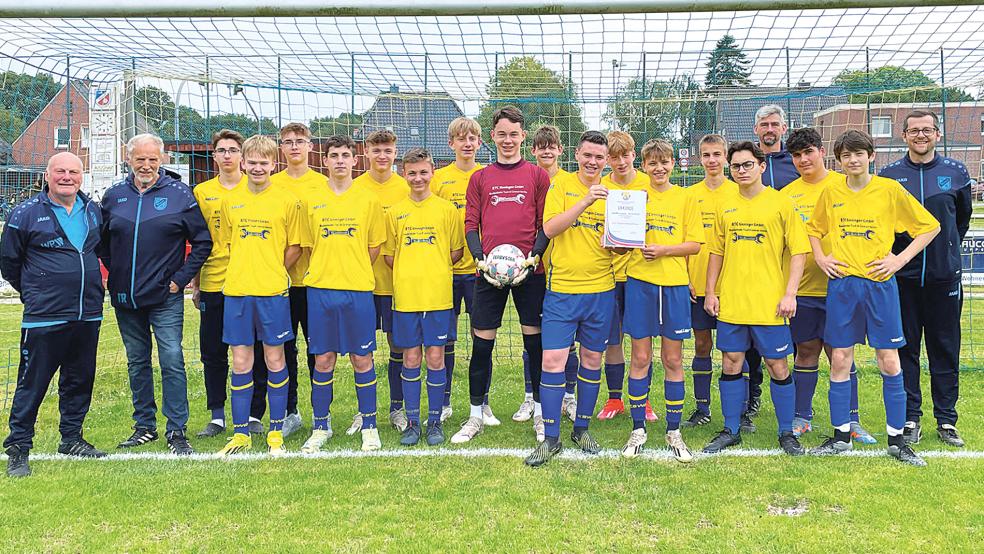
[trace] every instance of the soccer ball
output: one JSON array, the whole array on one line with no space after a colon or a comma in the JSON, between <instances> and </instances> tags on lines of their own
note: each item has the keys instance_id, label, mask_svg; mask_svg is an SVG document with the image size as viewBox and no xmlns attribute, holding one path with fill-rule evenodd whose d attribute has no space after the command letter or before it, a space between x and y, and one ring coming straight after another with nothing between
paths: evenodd
<instances>
[{"instance_id":1,"label":"soccer ball","mask_svg":"<svg viewBox=\"0 0 984 554\"><path fill-rule=\"evenodd\" d=\"M505 286L509 285L522 273L521 264L526 258L522 251L514 245L508 244L502 244L492 249L486 259L488 266L488 272L489 276Z\"/></svg>"}]
</instances>

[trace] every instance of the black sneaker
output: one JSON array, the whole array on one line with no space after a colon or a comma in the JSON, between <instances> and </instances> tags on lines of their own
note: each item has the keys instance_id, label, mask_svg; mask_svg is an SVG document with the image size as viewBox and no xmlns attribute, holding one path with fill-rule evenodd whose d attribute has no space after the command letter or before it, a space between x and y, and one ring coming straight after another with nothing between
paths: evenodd
<instances>
[{"instance_id":1,"label":"black sneaker","mask_svg":"<svg viewBox=\"0 0 984 554\"><path fill-rule=\"evenodd\" d=\"M945 444L949 446L961 448L965 446L965 442L959 435L956 428L950 424L943 424L938 426L937 430L940 440Z\"/></svg>"},{"instance_id":2,"label":"black sneaker","mask_svg":"<svg viewBox=\"0 0 984 554\"><path fill-rule=\"evenodd\" d=\"M897 437L889 437L888 454L903 463L918 467L924 467L927 465L925 461L915 453L906 441L902 440L893 440Z\"/></svg>"},{"instance_id":3,"label":"black sneaker","mask_svg":"<svg viewBox=\"0 0 984 554\"><path fill-rule=\"evenodd\" d=\"M15 478L26 477L30 476L32 472L28 462L29 454L29 450L15 445L6 448L6 453L8 457L8 462L6 472L7 476Z\"/></svg>"},{"instance_id":4,"label":"black sneaker","mask_svg":"<svg viewBox=\"0 0 984 554\"><path fill-rule=\"evenodd\" d=\"M426 439L428 446L435 446L444 443L446 439L441 422L427 425Z\"/></svg>"},{"instance_id":5,"label":"black sneaker","mask_svg":"<svg viewBox=\"0 0 984 554\"><path fill-rule=\"evenodd\" d=\"M745 433L755 433L757 429L756 425L752 421L749 416L747 412L740 417L740 424L739 431Z\"/></svg>"},{"instance_id":6,"label":"black sneaker","mask_svg":"<svg viewBox=\"0 0 984 554\"><path fill-rule=\"evenodd\" d=\"M168 446L171 452L176 455L183 456L194 454L194 450L187 439L183 431L176 430L165 433Z\"/></svg>"},{"instance_id":7,"label":"black sneaker","mask_svg":"<svg viewBox=\"0 0 984 554\"><path fill-rule=\"evenodd\" d=\"M250 435L265 435L265 430L264 426L262 422L258 420L249 420L248 425L248 431Z\"/></svg>"},{"instance_id":8,"label":"black sneaker","mask_svg":"<svg viewBox=\"0 0 984 554\"><path fill-rule=\"evenodd\" d=\"M907 421L904 426L902 436L907 444L918 444L921 439L921 427L919 421Z\"/></svg>"},{"instance_id":9,"label":"black sneaker","mask_svg":"<svg viewBox=\"0 0 984 554\"><path fill-rule=\"evenodd\" d=\"M695 409L689 417L685 421L681 422L680 426L685 428L698 427L710 423L711 419L710 415L705 413L698 409Z\"/></svg>"},{"instance_id":10,"label":"black sneaker","mask_svg":"<svg viewBox=\"0 0 984 554\"><path fill-rule=\"evenodd\" d=\"M205 438L217 436L225 432L225 426L217 424L213 422L209 422L201 431L195 435L199 438Z\"/></svg>"},{"instance_id":11,"label":"black sneaker","mask_svg":"<svg viewBox=\"0 0 984 554\"><path fill-rule=\"evenodd\" d=\"M587 429L575 429L571 435L571 440L585 453L594 455L601 452L601 446L590 434Z\"/></svg>"},{"instance_id":12,"label":"black sneaker","mask_svg":"<svg viewBox=\"0 0 984 554\"><path fill-rule=\"evenodd\" d=\"M795 435L790 431L786 431L779 434L778 442L783 451L787 454L793 456L800 456L805 454L805 450Z\"/></svg>"},{"instance_id":13,"label":"black sneaker","mask_svg":"<svg viewBox=\"0 0 984 554\"><path fill-rule=\"evenodd\" d=\"M158 433L155 430L137 427L129 438L118 444L117 448L123 449L137 447L159 439Z\"/></svg>"},{"instance_id":14,"label":"black sneaker","mask_svg":"<svg viewBox=\"0 0 984 554\"><path fill-rule=\"evenodd\" d=\"M83 458L102 458L108 456L105 452L97 449L91 444L81 438L68 442L62 442L57 449L58 453L71 456Z\"/></svg>"},{"instance_id":15,"label":"black sneaker","mask_svg":"<svg viewBox=\"0 0 984 554\"><path fill-rule=\"evenodd\" d=\"M418 444L421 436L419 425L410 422L404 431L401 433L400 444L404 446L413 446Z\"/></svg>"},{"instance_id":16,"label":"black sneaker","mask_svg":"<svg viewBox=\"0 0 984 554\"><path fill-rule=\"evenodd\" d=\"M811 455L824 456L836 455L845 452L852 451L853 445L848 432L848 437L846 441L836 436L827 438L822 444L808 451Z\"/></svg>"},{"instance_id":17,"label":"black sneaker","mask_svg":"<svg viewBox=\"0 0 984 554\"><path fill-rule=\"evenodd\" d=\"M759 413L761 406L761 396L750 396L748 403L748 407L745 413L749 417L756 417Z\"/></svg>"},{"instance_id":18,"label":"black sneaker","mask_svg":"<svg viewBox=\"0 0 984 554\"><path fill-rule=\"evenodd\" d=\"M727 448L740 444L742 441L740 433L732 434L727 428L723 429L704 447L703 452L709 454L717 453Z\"/></svg>"},{"instance_id":19,"label":"black sneaker","mask_svg":"<svg viewBox=\"0 0 984 554\"><path fill-rule=\"evenodd\" d=\"M539 467L545 464L562 451L562 444L559 439L552 439L548 438L539 443L532 453L523 462L530 467Z\"/></svg>"}]
</instances>

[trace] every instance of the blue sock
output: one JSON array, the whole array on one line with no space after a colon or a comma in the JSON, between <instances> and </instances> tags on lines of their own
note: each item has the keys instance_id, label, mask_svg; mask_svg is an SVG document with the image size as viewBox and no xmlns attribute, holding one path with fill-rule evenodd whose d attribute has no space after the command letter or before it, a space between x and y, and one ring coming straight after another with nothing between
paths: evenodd
<instances>
[{"instance_id":1,"label":"blue sock","mask_svg":"<svg viewBox=\"0 0 984 554\"><path fill-rule=\"evenodd\" d=\"M455 365L455 354L454 343L450 343L445 346L445 352L444 359L446 371L446 384L443 399L443 406L451 406L451 398L453 374Z\"/></svg>"},{"instance_id":2,"label":"blue sock","mask_svg":"<svg viewBox=\"0 0 984 554\"><path fill-rule=\"evenodd\" d=\"M243 374L231 373L231 407L234 432L249 436L248 425L248 421L252 399L253 391L253 384L252 371Z\"/></svg>"},{"instance_id":3,"label":"blue sock","mask_svg":"<svg viewBox=\"0 0 984 554\"><path fill-rule=\"evenodd\" d=\"M596 406L597 398L600 390L601 376L601 369L589 369L581 366L578 371L576 419L574 425L576 429L581 428L585 429L588 427Z\"/></svg>"},{"instance_id":4,"label":"blue sock","mask_svg":"<svg viewBox=\"0 0 984 554\"><path fill-rule=\"evenodd\" d=\"M651 385L653 373L653 362L649 363L647 376L646 374L647 389L651 391Z\"/></svg>"},{"instance_id":5,"label":"blue sock","mask_svg":"<svg viewBox=\"0 0 984 554\"><path fill-rule=\"evenodd\" d=\"M621 399L623 384L625 377L625 362L616 364L605 364L605 370L606 382L608 389L610 399Z\"/></svg>"},{"instance_id":6,"label":"blue sock","mask_svg":"<svg viewBox=\"0 0 984 554\"><path fill-rule=\"evenodd\" d=\"M719 393L721 397L721 409L724 420L724 426L733 434L739 433L740 429L740 418L743 412L743 406L746 401L747 391L747 384L740 374L732 375L722 374L719 380Z\"/></svg>"},{"instance_id":7,"label":"blue sock","mask_svg":"<svg viewBox=\"0 0 984 554\"><path fill-rule=\"evenodd\" d=\"M545 436L554 439L558 439L560 435L560 429L561 409L564 395L565 377L562 372L553 373L544 371L541 376L540 396L545 429Z\"/></svg>"},{"instance_id":8,"label":"blue sock","mask_svg":"<svg viewBox=\"0 0 984 554\"><path fill-rule=\"evenodd\" d=\"M404 405L407 418L413 424L419 427L420 422L421 378L421 367L409 368L404 366L401 373Z\"/></svg>"},{"instance_id":9,"label":"blue sock","mask_svg":"<svg viewBox=\"0 0 984 554\"><path fill-rule=\"evenodd\" d=\"M794 365L793 372L793 376L795 389L795 416L808 420L813 420L813 412L812 403L818 381L818 366L804 366Z\"/></svg>"},{"instance_id":10,"label":"blue sock","mask_svg":"<svg viewBox=\"0 0 984 554\"><path fill-rule=\"evenodd\" d=\"M680 423L682 417L685 394L685 386L683 381L675 382L664 380L664 390L666 413L666 419L667 431L679 429Z\"/></svg>"},{"instance_id":11,"label":"blue sock","mask_svg":"<svg viewBox=\"0 0 984 554\"><path fill-rule=\"evenodd\" d=\"M836 429L850 423L849 414L850 390L850 381L838 382L830 381L830 386L828 394L828 398L830 407L830 417L832 426Z\"/></svg>"},{"instance_id":12,"label":"blue sock","mask_svg":"<svg viewBox=\"0 0 984 554\"><path fill-rule=\"evenodd\" d=\"M216 420L224 420L224 408L219 408L210 410L211 415L211 419Z\"/></svg>"},{"instance_id":13,"label":"blue sock","mask_svg":"<svg viewBox=\"0 0 984 554\"><path fill-rule=\"evenodd\" d=\"M795 410L795 389L791 376L787 376L785 380L777 381L774 379L770 379L770 392L773 404L775 409L779 433L788 432L792 432L792 426Z\"/></svg>"},{"instance_id":14,"label":"blue sock","mask_svg":"<svg viewBox=\"0 0 984 554\"><path fill-rule=\"evenodd\" d=\"M528 396L533 394L533 389L532 382L530 374L530 361L528 352L524 350L522 354L523 368L524 372L525 384L525 392Z\"/></svg>"},{"instance_id":15,"label":"blue sock","mask_svg":"<svg viewBox=\"0 0 984 554\"><path fill-rule=\"evenodd\" d=\"M649 392L649 388L646 378L641 378L637 379L629 376L628 381L628 394L630 413L633 423L633 429L644 429L646 425L645 412L645 407Z\"/></svg>"},{"instance_id":16,"label":"blue sock","mask_svg":"<svg viewBox=\"0 0 984 554\"><path fill-rule=\"evenodd\" d=\"M440 418L444 395L447 383L447 372L445 368L435 369L428 368L427 375L428 417L427 421L429 426L440 422ZM419 380L417 386L419 387Z\"/></svg>"},{"instance_id":17,"label":"blue sock","mask_svg":"<svg viewBox=\"0 0 984 554\"><path fill-rule=\"evenodd\" d=\"M710 415L710 401L711 389L712 367L712 361L710 357L695 357L692 362L692 366L694 393L697 409L703 413Z\"/></svg>"},{"instance_id":18,"label":"blue sock","mask_svg":"<svg viewBox=\"0 0 984 554\"><path fill-rule=\"evenodd\" d=\"M570 351L565 366L565 392L568 394L575 394L578 379L579 360L574 351Z\"/></svg>"},{"instance_id":19,"label":"blue sock","mask_svg":"<svg viewBox=\"0 0 984 554\"><path fill-rule=\"evenodd\" d=\"M333 400L333 384L334 376L333 371L327 372L322 372L315 370L312 380L312 390L311 395L313 415L313 429L328 430L329 422L330 407Z\"/></svg>"},{"instance_id":20,"label":"blue sock","mask_svg":"<svg viewBox=\"0 0 984 554\"><path fill-rule=\"evenodd\" d=\"M377 424L376 420L377 410L377 379L375 366L368 371L364 373L355 372L354 376L356 389L358 409L362 417L362 429L376 428Z\"/></svg>"},{"instance_id":21,"label":"blue sock","mask_svg":"<svg viewBox=\"0 0 984 554\"><path fill-rule=\"evenodd\" d=\"M892 428L888 435L892 436L892 431L899 431L893 434L900 434L905 425L906 415L906 404L907 398L903 382L903 377L901 373L891 376L882 375L883 383L883 401L885 406L887 427Z\"/></svg>"},{"instance_id":22,"label":"blue sock","mask_svg":"<svg viewBox=\"0 0 984 554\"><path fill-rule=\"evenodd\" d=\"M745 393L743 401L742 414L744 414L748 409L748 405L750 394L750 386L749 365L746 359L742 367L742 375L745 385Z\"/></svg>"},{"instance_id":23,"label":"blue sock","mask_svg":"<svg viewBox=\"0 0 984 554\"><path fill-rule=\"evenodd\" d=\"M388 375L390 398L390 402L389 411L392 412L403 407L403 403L404 395L402 386L401 373L403 362L403 353L392 353L391 351L388 366Z\"/></svg>"},{"instance_id":24,"label":"blue sock","mask_svg":"<svg viewBox=\"0 0 984 554\"><path fill-rule=\"evenodd\" d=\"M288 397L288 372L285 367L277 371L269 370L267 377L269 411L269 431L281 431L286 414L286 409Z\"/></svg>"},{"instance_id":25,"label":"blue sock","mask_svg":"<svg viewBox=\"0 0 984 554\"><path fill-rule=\"evenodd\" d=\"M858 388L858 379L856 366L853 363L850 371L851 394L850 403L850 418L852 422L858 423L860 422L859 411Z\"/></svg>"}]
</instances>

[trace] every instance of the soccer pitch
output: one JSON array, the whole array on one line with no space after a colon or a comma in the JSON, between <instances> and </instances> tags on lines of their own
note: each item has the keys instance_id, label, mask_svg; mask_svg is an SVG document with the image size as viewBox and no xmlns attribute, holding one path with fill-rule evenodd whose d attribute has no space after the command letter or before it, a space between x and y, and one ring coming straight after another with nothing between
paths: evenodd
<instances>
[{"instance_id":1,"label":"soccer pitch","mask_svg":"<svg viewBox=\"0 0 984 554\"><path fill-rule=\"evenodd\" d=\"M343 434L355 410L353 378L347 360L336 372L332 438L321 457L270 459L260 454L229 460L171 458L162 439L132 453L97 461L77 461L50 455L58 444L56 395L51 394L42 408L33 458L34 477L20 480L0 479L0 503L5 515L0 531L0 551L43 551L369 551L434 552L738 551L974 551L984 542L982 458L984 454L984 371L966 371L962 377L960 429L968 444L967 452L943 447L934 434L927 379L924 383L924 438L918 448L930 464L923 470L902 465L884 455L885 439L880 380L871 365L861 367L861 418L880 443L840 458L789 458L776 452L776 426L767 392L756 434L746 435L741 450L683 465L666 458L660 422L650 425L648 457L627 461L616 456L631 427L627 416L591 424L606 452L590 460L571 451L538 471L524 467L521 459L535 443L530 425L508 420L522 397L522 372L518 362L495 367L491 405L503 423L461 447L399 449L397 432L386 426L380 429L385 450L367 456L358 451L360 439ZM111 310L107 308L95 391L85 438L107 451L129 434L131 404L122 351ZM202 377L192 345L196 344L198 317L188 301L185 330L192 434L207 422ZM467 365L460 347L450 432L467 414ZM815 399L817 431L803 439L806 446L816 446L827 428L826 389L823 378ZM692 449L699 450L722 425L714 388L714 422L684 434ZM3 347L16 338L19 305L0 306ZM216 452L226 439L192 439L200 454ZM309 388L301 378L300 405L310 424ZM287 440L288 449L296 453L309 432L308 426ZM662 387L656 386L651 396L657 412L662 412ZM382 371L379 390L382 414L388 388ZM261 454L262 439L253 443ZM694 408L689 397L685 413ZM6 384L12 393L13 374Z\"/></svg>"}]
</instances>

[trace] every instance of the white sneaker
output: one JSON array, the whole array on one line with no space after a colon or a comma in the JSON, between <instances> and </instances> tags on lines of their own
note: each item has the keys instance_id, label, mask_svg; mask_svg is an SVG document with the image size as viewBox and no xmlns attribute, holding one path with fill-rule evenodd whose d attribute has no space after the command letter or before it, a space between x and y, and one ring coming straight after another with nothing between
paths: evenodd
<instances>
[{"instance_id":1,"label":"white sneaker","mask_svg":"<svg viewBox=\"0 0 984 554\"><path fill-rule=\"evenodd\" d=\"M362 438L362 451L370 451L379 450L381 447L381 442L379 437L378 428L370 428L361 430Z\"/></svg>"},{"instance_id":2,"label":"white sneaker","mask_svg":"<svg viewBox=\"0 0 984 554\"><path fill-rule=\"evenodd\" d=\"M453 413L452 407L449 405L443 407L441 413L440 418L440 422L443 423L449 419Z\"/></svg>"},{"instance_id":3,"label":"white sneaker","mask_svg":"<svg viewBox=\"0 0 984 554\"><path fill-rule=\"evenodd\" d=\"M391 424L397 431L401 433L406 430L409 425L409 422L406 416L405 412L402 408L389 413L389 420Z\"/></svg>"},{"instance_id":4,"label":"white sneaker","mask_svg":"<svg viewBox=\"0 0 984 554\"><path fill-rule=\"evenodd\" d=\"M640 428L636 429L633 429L625 446L622 450L622 456L628 458L634 458L641 454L643 447L647 441L647 434L645 428Z\"/></svg>"},{"instance_id":5,"label":"white sneaker","mask_svg":"<svg viewBox=\"0 0 984 554\"><path fill-rule=\"evenodd\" d=\"M354 417L351 425L345 433L350 436L353 435L362 429L362 417L361 413L357 412Z\"/></svg>"},{"instance_id":6,"label":"white sneaker","mask_svg":"<svg viewBox=\"0 0 984 554\"><path fill-rule=\"evenodd\" d=\"M310 438L301 446L301 452L307 454L313 454L319 452L326 441L327 442L332 436L331 430L313 429Z\"/></svg>"},{"instance_id":7,"label":"white sneaker","mask_svg":"<svg viewBox=\"0 0 984 554\"><path fill-rule=\"evenodd\" d=\"M537 442L541 442L545 440L545 424L542 416L533 416L533 427L535 434Z\"/></svg>"},{"instance_id":8,"label":"white sneaker","mask_svg":"<svg viewBox=\"0 0 984 554\"><path fill-rule=\"evenodd\" d=\"M694 460L693 454L683 440L682 435L679 429L670 431L665 435L666 442L677 461L684 463L688 463Z\"/></svg>"},{"instance_id":9,"label":"white sneaker","mask_svg":"<svg viewBox=\"0 0 984 554\"><path fill-rule=\"evenodd\" d=\"M481 418L475 417L469 417L464 423L460 430L453 435L450 441L453 444L460 444L468 442L482 432L484 428L484 424Z\"/></svg>"},{"instance_id":10,"label":"white sneaker","mask_svg":"<svg viewBox=\"0 0 984 554\"><path fill-rule=\"evenodd\" d=\"M565 395L563 399L562 406L562 414L566 415L572 422L576 422L577 410L577 404L576 397L570 396Z\"/></svg>"},{"instance_id":11,"label":"white sneaker","mask_svg":"<svg viewBox=\"0 0 984 554\"><path fill-rule=\"evenodd\" d=\"M302 425L302 421L299 413L293 413L286 416L282 429L283 438L286 438L300 429Z\"/></svg>"},{"instance_id":12,"label":"white sneaker","mask_svg":"<svg viewBox=\"0 0 984 554\"><path fill-rule=\"evenodd\" d=\"M491 410L490 406L487 404L482 405L482 414L483 424L487 426L497 426L501 425L501 421L495 416Z\"/></svg>"},{"instance_id":13,"label":"white sneaker","mask_svg":"<svg viewBox=\"0 0 984 554\"><path fill-rule=\"evenodd\" d=\"M532 418L534 411L534 401L531 396L523 401L516 412L512 416L512 420L518 422L523 422L528 421Z\"/></svg>"}]
</instances>

